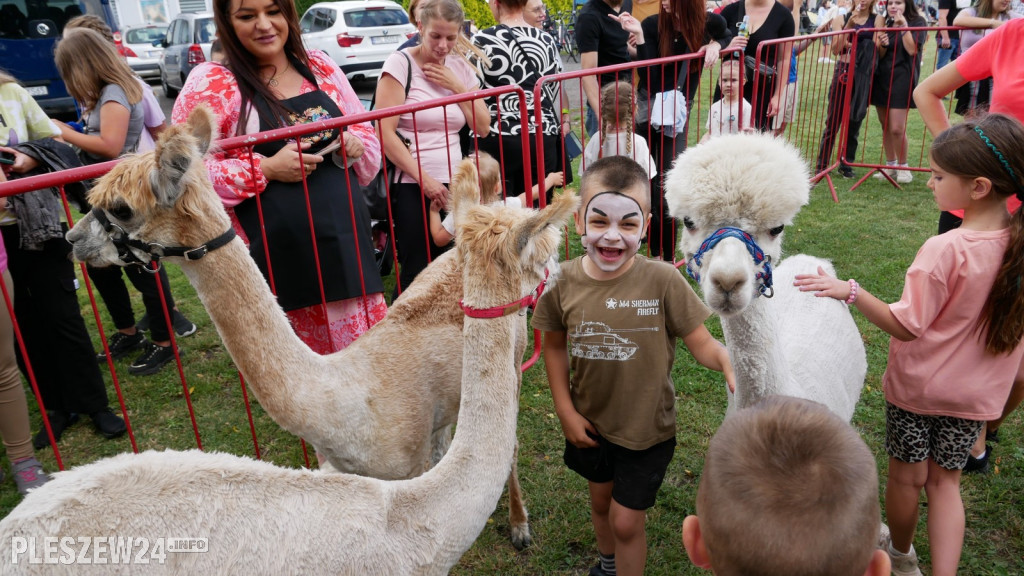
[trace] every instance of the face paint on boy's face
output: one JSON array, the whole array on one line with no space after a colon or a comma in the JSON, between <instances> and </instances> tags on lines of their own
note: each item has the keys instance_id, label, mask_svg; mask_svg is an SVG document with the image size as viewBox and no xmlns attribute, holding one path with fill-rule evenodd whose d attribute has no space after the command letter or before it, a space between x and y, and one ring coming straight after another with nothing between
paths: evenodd
<instances>
[{"instance_id":1,"label":"face paint on boy's face","mask_svg":"<svg viewBox=\"0 0 1024 576\"><path fill-rule=\"evenodd\" d=\"M582 241L588 256L599 269L608 272L618 270L626 259L630 258L638 251L644 230L645 214L637 201L630 197L615 191L606 191L595 195L585 208L582 236Z\"/></svg>"}]
</instances>

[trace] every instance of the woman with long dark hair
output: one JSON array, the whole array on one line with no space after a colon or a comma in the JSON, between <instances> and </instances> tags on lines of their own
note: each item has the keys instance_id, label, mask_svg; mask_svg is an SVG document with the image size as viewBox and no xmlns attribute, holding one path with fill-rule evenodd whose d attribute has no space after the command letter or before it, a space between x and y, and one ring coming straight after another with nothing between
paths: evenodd
<instances>
[{"instance_id":1,"label":"woman with long dark hair","mask_svg":"<svg viewBox=\"0 0 1024 576\"><path fill-rule=\"evenodd\" d=\"M297 141L260 143L254 147L252 164L246 149L211 154L207 162L213 186L232 215L236 230L248 240L252 256L273 288L296 333L315 351L324 354L344 348L386 314L383 285L375 263L368 214L358 186L368 184L380 167L381 148L371 125L364 123L305 135ZM207 62L193 70L176 101L172 116L174 124L184 122L196 105L207 105L217 114L219 133L228 137L356 114L365 111L344 75L327 54L303 48L294 4L286 0L214 0L214 17L225 54L225 63ZM340 139L343 147L328 158L317 152ZM307 211L303 181L305 176L310 207Z\"/></svg>"},{"instance_id":2,"label":"woman with long dark hair","mask_svg":"<svg viewBox=\"0 0 1024 576\"><path fill-rule=\"evenodd\" d=\"M757 60L759 43L795 36L795 24L791 10L775 0L741 0L722 8L721 16L726 20L727 29L735 35L727 48L744 50L741 56L751 63ZM752 127L764 133L772 129L772 118L781 112L781 105L785 102L781 95L787 85L792 45L786 44L774 44L762 51L761 67L745 66L743 96L753 107Z\"/></svg>"},{"instance_id":3,"label":"woman with long dark hair","mask_svg":"<svg viewBox=\"0 0 1024 576\"><path fill-rule=\"evenodd\" d=\"M706 12L704 0L661 0L658 14L647 17L637 26L625 18L620 19L625 29L633 34L637 41L637 60L651 60L664 57L679 56L704 52L704 59L669 65L655 65L638 68L638 106L641 111L653 107L656 93L678 89L685 95L688 103L692 102L698 88L702 66L706 67L718 59L720 50L727 45L732 36L720 15ZM651 182L652 217L648 234L648 243L651 255L669 261L674 261L676 227L665 206L661 179L676 157L686 149L686 131L678 133L666 132L650 125L649 112L638 117L636 132L647 139L659 175Z\"/></svg>"},{"instance_id":4,"label":"woman with long dark hair","mask_svg":"<svg viewBox=\"0 0 1024 576\"><path fill-rule=\"evenodd\" d=\"M907 31L900 28L926 26L926 20L918 13L915 1L899 0L886 0L886 14L876 16L874 28L895 30L881 30L876 32L874 41L877 49L878 59L871 91L870 103L875 106L883 131L883 147L887 165L886 172L899 183L909 183L913 181L913 172L906 170L908 147L906 128L909 109L916 107L912 95L919 78L921 63L921 49L927 37L927 31ZM886 178L880 174L875 175L880 178Z\"/></svg>"}]
</instances>

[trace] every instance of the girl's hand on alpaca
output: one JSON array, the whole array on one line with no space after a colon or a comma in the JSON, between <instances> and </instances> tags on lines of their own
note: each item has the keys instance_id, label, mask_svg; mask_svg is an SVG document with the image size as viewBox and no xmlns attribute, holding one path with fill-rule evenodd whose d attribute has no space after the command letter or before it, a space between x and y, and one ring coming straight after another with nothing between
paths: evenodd
<instances>
[{"instance_id":1,"label":"girl's hand on alpaca","mask_svg":"<svg viewBox=\"0 0 1024 576\"><path fill-rule=\"evenodd\" d=\"M850 286L848 282L829 276L819 265L817 274L803 274L795 276L794 285L804 292L810 291L814 291L816 297L828 297L844 301L850 296Z\"/></svg>"},{"instance_id":2,"label":"girl's hand on alpaca","mask_svg":"<svg viewBox=\"0 0 1024 576\"><path fill-rule=\"evenodd\" d=\"M578 448L594 448L599 447L598 442L594 439L597 435L597 431L591 422L574 410L572 412L560 418L564 434L568 441Z\"/></svg>"}]
</instances>

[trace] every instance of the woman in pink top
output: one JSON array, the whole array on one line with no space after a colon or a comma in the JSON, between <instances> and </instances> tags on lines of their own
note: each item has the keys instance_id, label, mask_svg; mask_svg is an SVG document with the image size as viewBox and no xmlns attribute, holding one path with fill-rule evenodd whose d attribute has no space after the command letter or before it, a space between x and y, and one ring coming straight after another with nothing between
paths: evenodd
<instances>
[{"instance_id":1,"label":"woman in pink top","mask_svg":"<svg viewBox=\"0 0 1024 576\"><path fill-rule=\"evenodd\" d=\"M907 274L901 301L889 305L860 288L854 280L842 281L828 276L820 269L818 275L798 275L795 283L802 290L852 303L872 322L892 336L884 381L886 401L886 449L890 457L885 503L891 538L888 548L895 574L920 574L912 542L918 519L918 500L923 487L929 502L928 531L934 576L951 576L957 573L965 529L964 510L958 486L972 446L988 421L1000 416L1024 353L1021 341L1024 330L1024 297L1017 284L1024 270L1024 213L1018 208L1012 215L1004 209L1007 196L1024 197L1024 126L1012 118L995 114L950 128L936 137L930 152L932 174L928 184L941 210L964 209L963 224L957 229L930 238L919 251Z\"/></svg>"},{"instance_id":2,"label":"woman in pink top","mask_svg":"<svg viewBox=\"0 0 1024 576\"><path fill-rule=\"evenodd\" d=\"M484 101L478 99L381 119L380 128L384 152L401 173L400 183L389 190L400 269L395 295L406 288L420 271L445 250L432 244L427 226L429 205L435 199L443 206L448 206L448 184L461 157L459 131L468 121L476 134L484 137L490 130L491 119ZM461 32L465 14L457 0L427 0L416 11L422 44L397 52L386 59L376 93L376 107L381 108L422 102L477 90L481 87L473 66L466 59L467 54L482 55Z\"/></svg>"}]
</instances>

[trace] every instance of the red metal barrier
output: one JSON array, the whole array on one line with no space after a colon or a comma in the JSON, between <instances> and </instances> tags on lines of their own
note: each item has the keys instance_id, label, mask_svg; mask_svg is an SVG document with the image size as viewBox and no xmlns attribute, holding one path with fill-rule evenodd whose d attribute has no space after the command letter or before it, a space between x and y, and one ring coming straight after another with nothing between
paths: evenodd
<instances>
[{"instance_id":1,"label":"red metal barrier","mask_svg":"<svg viewBox=\"0 0 1024 576\"><path fill-rule=\"evenodd\" d=\"M297 139L304 135L326 130L339 129L354 124L406 113L416 114L432 108L442 108L449 104L512 93L518 97L523 127L523 145L528 147L527 111L525 107L525 93L520 86L507 86L452 96L433 101L406 105L274 130L266 132L223 139L216 143L223 150L242 149L248 156L252 167L253 147L263 142ZM55 186L60 192L67 222L73 226L75 219L64 191L64 185L103 176L119 161L115 160L85 167L18 179L0 184L0 198ZM107 364L120 409L125 420L132 451L140 451L140 443L136 436L137 423L133 425L129 408L131 395L122 384L116 365L110 358L109 349L107 353ZM204 445L196 410L191 397L191 386L184 369L172 328L170 332L182 391L192 429L195 447L203 449ZM40 410L45 428L50 428L46 412L14 313L12 302L6 285L1 285L5 300L12 317L17 342L26 361L26 373ZM107 339L92 285L84 264L79 263L79 269L85 284L93 314L98 339L106 346ZM246 412L255 457L260 458L262 453L244 379L239 375L242 403ZM52 443L58 468L63 469L65 465L58 444ZM525 176L531 172L529 156L521 159ZM171 326L171 312L164 303L164 318ZM307 215L310 211L308 191L304 184ZM394 255L394 229L390 228L391 248ZM321 275L320 285L321 303L325 300ZM158 289L161 294L170 287L161 286L158 278ZM304 457L308 467L309 459L302 442ZM358 190L356 182L347 182L353 190ZM319 256L314 253L315 264L320 268ZM145 448L160 447L144 441ZM343 161L347 160L343 147L340 152ZM273 288L273 274L271 270L270 281ZM181 449L188 446L168 446ZM313 223L310 218L309 224L312 232ZM539 350L539 339L534 346Z\"/></svg>"}]
</instances>

